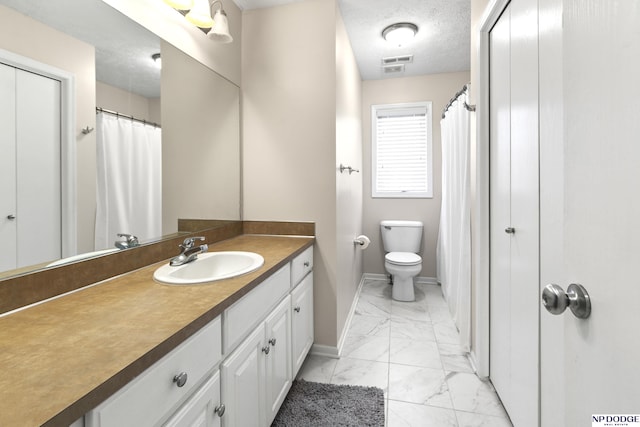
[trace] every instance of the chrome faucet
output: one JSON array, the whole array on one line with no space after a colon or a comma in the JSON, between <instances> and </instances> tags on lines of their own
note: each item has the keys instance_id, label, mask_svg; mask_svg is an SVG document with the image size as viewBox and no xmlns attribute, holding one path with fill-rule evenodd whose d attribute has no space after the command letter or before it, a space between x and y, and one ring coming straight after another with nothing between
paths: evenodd
<instances>
[{"instance_id":1,"label":"chrome faucet","mask_svg":"<svg viewBox=\"0 0 640 427\"><path fill-rule=\"evenodd\" d=\"M205 252L209 249L207 244L203 244L199 246L195 246L195 240L205 241L205 237L192 237L190 238L186 238L181 245L178 246L181 248L181 253L175 257L170 260L170 266L179 266L193 261L197 259L197 255Z\"/></svg>"},{"instance_id":2,"label":"chrome faucet","mask_svg":"<svg viewBox=\"0 0 640 427\"><path fill-rule=\"evenodd\" d=\"M119 240L115 242L115 244L116 248L121 249L126 249L139 246L139 242L137 237L133 235L124 233L120 233L116 235L125 239L123 240Z\"/></svg>"}]
</instances>

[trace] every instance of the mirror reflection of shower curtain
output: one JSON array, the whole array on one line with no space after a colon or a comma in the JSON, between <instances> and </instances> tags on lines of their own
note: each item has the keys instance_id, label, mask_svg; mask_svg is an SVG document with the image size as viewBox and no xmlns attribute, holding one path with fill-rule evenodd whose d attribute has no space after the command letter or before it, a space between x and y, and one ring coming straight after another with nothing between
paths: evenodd
<instances>
[{"instance_id":1,"label":"mirror reflection of shower curtain","mask_svg":"<svg viewBox=\"0 0 640 427\"><path fill-rule=\"evenodd\" d=\"M97 203L95 237L95 250L113 248L118 233L134 234L141 241L162 236L162 188L161 129L156 127L126 118L119 117L100 111L97 115Z\"/></svg>"},{"instance_id":2,"label":"mirror reflection of shower curtain","mask_svg":"<svg viewBox=\"0 0 640 427\"><path fill-rule=\"evenodd\" d=\"M470 114L464 106L464 102L468 102L468 88L450 107L441 121L442 167L442 199L440 225L437 247L437 261L438 279L442 286L443 294L460 334L460 345L465 352L470 350L470 299L471 265L470 182Z\"/></svg>"}]
</instances>

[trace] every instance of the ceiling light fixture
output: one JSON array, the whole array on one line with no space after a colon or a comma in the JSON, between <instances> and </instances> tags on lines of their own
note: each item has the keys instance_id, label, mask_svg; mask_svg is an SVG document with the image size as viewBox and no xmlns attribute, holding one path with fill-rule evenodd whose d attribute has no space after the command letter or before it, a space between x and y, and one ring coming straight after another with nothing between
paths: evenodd
<instances>
[{"instance_id":1,"label":"ceiling light fixture","mask_svg":"<svg viewBox=\"0 0 640 427\"><path fill-rule=\"evenodd\" d=\"M387 26L382 32L382 37L387 41L397 46L401 46L411 41L415 36L418 31L418 27L414 24L405 22L401 23L397 23Z\"/></svg>"}]
</instances>

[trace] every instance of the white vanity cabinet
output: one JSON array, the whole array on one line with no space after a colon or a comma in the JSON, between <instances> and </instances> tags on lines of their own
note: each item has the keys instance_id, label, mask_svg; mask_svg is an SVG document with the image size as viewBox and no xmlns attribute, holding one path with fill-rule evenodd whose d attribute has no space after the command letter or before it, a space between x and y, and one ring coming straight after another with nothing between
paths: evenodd
<instances>
[{"instance_id":1,"label":"white vanity cabinet","mask_svg":"<svg viewBox=\"0 0 640 427\"><path fill-rule=\"evenodd\" d=\"M312 346L314 339L313 295L313 275L309 274L291 291L292 321L292 367L293 377L296 376L306 357Z\"/></svg>"},{"instance_id":2,"label":"white vanity cabinet","mask_svg":"<svg viewBox=\"0 0 640 427\"><path fill-rule=\"evenodd\" d=\"M221 320L219 316L140 375L85 416L85 427L114 427L159 425L175 412L179 405L191 398L194 391L212 372L221 359Z\"/></svg>"},{"instance_id":3,"label":"white vanity cabinet","mask_svg":"<svg viewBox=\"0 0 640 427\"><path fill-rule=\"evenodd\" d=\"M226 410L223 420L224 427L262 426L269 425L275 416L291 385L292 378L291 367L291 315L290 298L288 294L257 328L226 358L221 367L222 389Z\"/></svg>"},{"instance_id":4,"label":"white vanity cabinet","mask_svg":"<svg viewBox=\"0 0 640 427\"><path fill-rule=\"evenodd\" d=\"M310 247L250 291L228 308L218 317L85 416L83 424L87 427L163 426L168 427L265 427L271 424L287 394L295 377L313 342L313 248Z\"/></svg>"},{"instance_id":5,"label":"white vanity cabinet","mask_svg":"<svg viewBox=\"0 0 640 427\"><path fill-rule=\"evenodd\" d=\"M220 403L220 373L218 369L205 383L181 408L163 427L220 427L221 423L220 417L224 415L225 406Z\"/></svg>"}]
</instances>

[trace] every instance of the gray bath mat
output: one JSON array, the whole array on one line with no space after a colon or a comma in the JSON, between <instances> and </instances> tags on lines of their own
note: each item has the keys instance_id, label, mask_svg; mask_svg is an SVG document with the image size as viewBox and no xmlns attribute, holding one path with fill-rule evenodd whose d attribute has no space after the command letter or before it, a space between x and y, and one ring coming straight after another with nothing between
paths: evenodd
<instances>
[{"instance_id":1,"label":"gray bath mat","mask_svg":"<svg viewBox=\"0 0 640 427\"><path fill-rule=\"evenodd\" d=\"M385 422L384 409L384 397L383 392L380 388L343 385L338 385L310 382L302 380L295 380L271 427L326 427L331 426L370 427L383 427Z\"/></svg>"}]
</instances>

